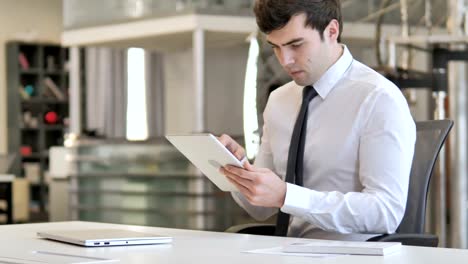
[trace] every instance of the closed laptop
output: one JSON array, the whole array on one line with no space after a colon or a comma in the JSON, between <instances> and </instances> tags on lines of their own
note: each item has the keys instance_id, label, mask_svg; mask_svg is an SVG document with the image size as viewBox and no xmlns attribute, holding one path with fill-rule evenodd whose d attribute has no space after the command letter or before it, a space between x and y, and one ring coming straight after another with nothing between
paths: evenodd
<instances>
[{"instance_id":1,"label":"closed laptop","mask_svg":"<svg viewBox=\"0 0 468 264\"><path fill-rule=\"evenodd\" d=\"M82 230L59 230L39 232L36 234L41 237L57 241L74 244L82 246L91 247L120 246L127 245L144 245L155 244L172 243L172 237L152 234L120 229L84 229Z\"/></svg>"}]
</instances>

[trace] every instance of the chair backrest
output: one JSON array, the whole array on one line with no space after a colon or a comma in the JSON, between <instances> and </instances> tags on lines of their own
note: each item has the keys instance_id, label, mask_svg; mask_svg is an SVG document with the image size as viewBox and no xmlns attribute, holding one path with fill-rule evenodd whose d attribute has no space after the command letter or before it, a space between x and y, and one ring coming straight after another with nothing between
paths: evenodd
<instances>
[{"instance_id":1,"label":"chair backrest","mask_svg":"<svg viewBox=\"0 0 468 264\"><path fill-rule=\"evenodd\" d=\"M425 218L426 210L426 203L429 185L435 164L440 151L454 122L451 120L434 120L430 121L416 122L417 133L415 149L410 176L409 190L406 208L404 216L396 232L399 233L424 233Z\"/></svg>"}]
</instances>

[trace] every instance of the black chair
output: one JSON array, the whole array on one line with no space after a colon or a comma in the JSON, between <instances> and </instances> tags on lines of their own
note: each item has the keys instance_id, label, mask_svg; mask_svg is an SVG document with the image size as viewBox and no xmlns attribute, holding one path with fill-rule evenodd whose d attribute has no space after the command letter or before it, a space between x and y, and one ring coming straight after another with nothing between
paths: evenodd
<instances>
[{"instance_id":1,"label":"black chair","mask_svg":"<svg viewBox=\"0 0 468 264\"><path fill-rule=\"evenodd\" d=\"M404 245L408 245L436 247L438 243L438 236L424 233L427 194L434 166L440 151L453 125L453 121L449 120L435 120L431 121L416 122L417 132L417 136L415 149L410 176L409 190L405 214L395 234L386 234L374 237L367 241L400 242ZM275 230L275 226L271 224L246 224L231 227L225 232L265 235L273 235Z\"/></svg>"}]
</instances>

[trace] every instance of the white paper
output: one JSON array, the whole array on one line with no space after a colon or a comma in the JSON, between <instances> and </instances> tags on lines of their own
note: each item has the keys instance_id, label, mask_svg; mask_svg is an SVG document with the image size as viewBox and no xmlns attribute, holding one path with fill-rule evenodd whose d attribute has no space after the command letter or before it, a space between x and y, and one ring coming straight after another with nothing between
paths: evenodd
<instances>
[{"instance_id":1,"label":"white paper","mask_svg":"<svg viewBox=\"0 0 468 264\"><path fill-rule=\"evenodd\" d=\"M32 251L30 252L26 252L2 253L0 257L0 264L3 261L9 263L34 264L42 263L55 264L87 264L108 263L117 262L120 260L114 259L109 259L94 257L77 255L60 253L61 252L41 251Z\"/></svg>"},{"instance_id":2,"label":"white paper","mask_svg":"<svg viewBox=\"0 0 468 264\"><path fill-rule=\"evenodd\" d=\"M304 253L291 253L283 252L283 247L274 247L270 248L257 249L253 250L245 251L243 253L264 254L280 255L289 256L300 256L304 257L323 258L328 258L332 257L343 256L343 254L324 254Z\"/></svg>"},{"instance_id":3,"label":"white paper","mask_svg":"<svg viewBox=\"0 0 468 264\"><path fill-rule=\"evenodd\" d=\"M327 241L319 241L303 242L293 243L283 247L284 252L294 253L298 253L339 254L347 254L370 255L384 255L395 252L399 251L401 247L401 243L397 242L367 242L345 241L334 241L331 240Z\"/></svg>"}]
</instances>

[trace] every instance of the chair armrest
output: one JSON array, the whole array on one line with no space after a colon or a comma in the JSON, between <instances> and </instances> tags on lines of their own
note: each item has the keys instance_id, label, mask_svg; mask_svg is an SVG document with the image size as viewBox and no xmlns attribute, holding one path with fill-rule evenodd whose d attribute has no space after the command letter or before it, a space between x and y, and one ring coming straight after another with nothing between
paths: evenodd
<instances>
[{"instance_id":1,"label":"chair armrest","mask_svg":"<svg viewBox=\"0 0 468 264\"><path fill-rule=\"evenodd\" d=\"M251 223L247 224L245 224L233 226L227 229L225 232L234 233L248 234L257 235L268 235L273 236L275 232L275 225L273 224L252 223Z\"/></svg>"},{"instance_id":2,"label":"chair armrest","mask_svg":"<svg viewBox=\"0 0 468 264\"><path fill-rule=\"evenodd\" d=\"M438 236L430 234L400 234L394 233L396 234L386 234L370 238L366 241L390 242L400 242L404 245L414 246L433 247L438 247Z\"/></svg>"}]
</instances>

